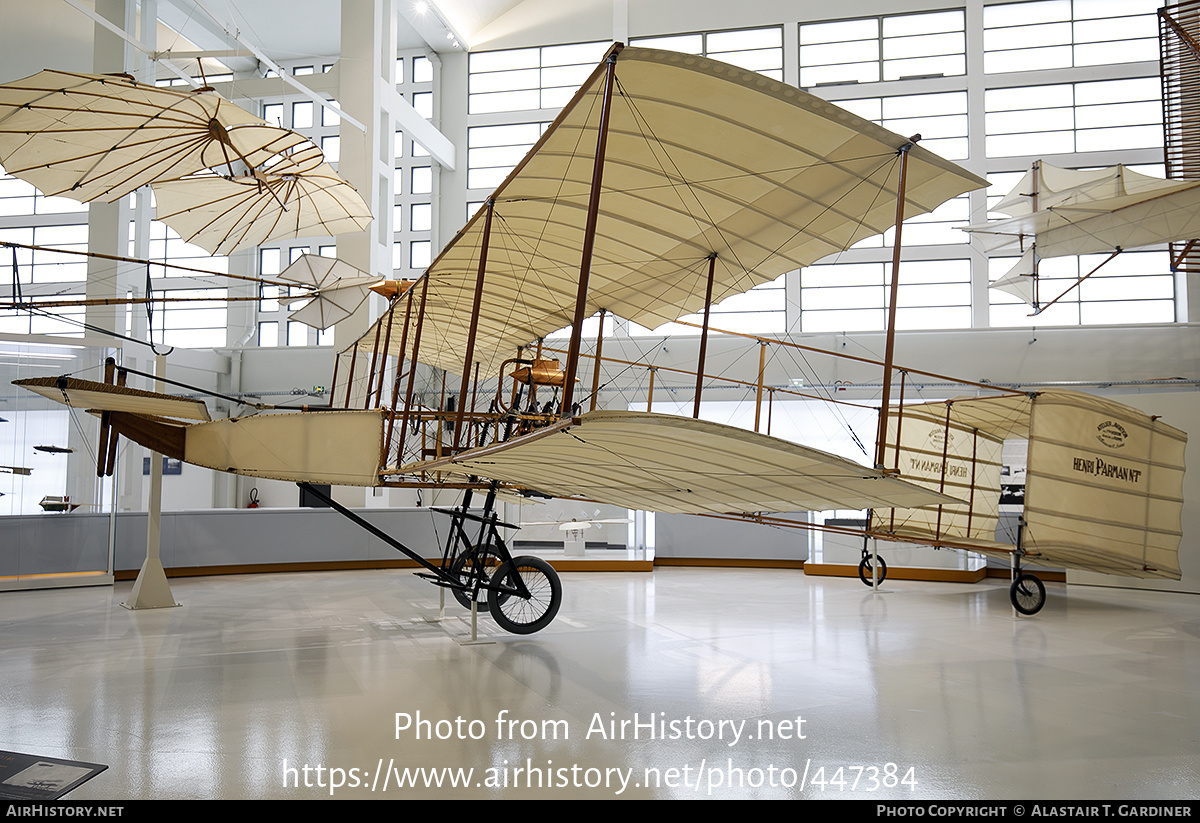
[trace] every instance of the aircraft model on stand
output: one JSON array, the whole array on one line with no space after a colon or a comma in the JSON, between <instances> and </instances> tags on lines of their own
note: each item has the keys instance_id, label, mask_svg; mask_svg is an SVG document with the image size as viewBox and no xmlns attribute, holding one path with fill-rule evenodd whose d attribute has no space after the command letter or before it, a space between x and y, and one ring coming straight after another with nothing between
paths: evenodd
<instances>
[{"instance_id":1,"label":"aircraft model on stand","mask_svg":"<svg viewBox=\"0 0 1200 823\"><path fill-rule=\"evenodd\" d=\"M238 474L295 481L426 568L426 575L466 605L485 603L500 626L517 634L538 631L553 620L562 598L558 575L543 559L510 556L494 506L497 492L511 490L664 512L707 514L794 525L769 512L872 508L871 536L1046 557L1057 542L1030 520L1017 547L994 544L994 511L1000 488L997 441L1029 420L1030 437L1040 436L1045 400L1033 415L1030 396L979 385L990 397L945 403L940 419L923 407L892 406L895 309L903 221L987 182L902 137L782 82L706 58L616 44L525 157L413 285L395 289L384 312L368 331L338 355L327 409L210 420L204 404L193 399L125 388L118 368L101 383L66 377L18 381L51 400L103 412L102 439L120 434L180 460ZM878 444L873 467L761 433L699 419L711 305L895 227L895 243ZM693 416L597 408L605 316L653 327L698 312L703 313ZM316 490L310 484L464 489L440 563L433 563ZM1121 449L1116 480L1107 467L1088 478L1115 485L1115 496L1183 477L1173 461L1179 433L1106 402L1101 446ZM1115 570L1170 573L1166 555L1103 564ZM570 328L564 361L543 352L546 335ZM1153 512L1159 522L1178 522L1179 505L1168 490ZM595 355L582 353L583 324L600 313ZM1075 453L1068 444L1055 471L1071 481ZM475 491L487 492L482 515L467 511ZM593 360L591 392L581 395L585 359Z\"/></svg>"}]
</instances>

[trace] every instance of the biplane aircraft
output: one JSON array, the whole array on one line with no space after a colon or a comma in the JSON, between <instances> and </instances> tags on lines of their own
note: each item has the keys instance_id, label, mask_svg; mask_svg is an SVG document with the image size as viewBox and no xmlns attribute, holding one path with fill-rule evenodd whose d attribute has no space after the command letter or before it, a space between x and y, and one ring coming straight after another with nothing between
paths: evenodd
<instances>
[{"instance_id":1,"label":"biplane aircraft","mask_svg":"<svg viewBox=\"0 0 1200 823\"><path fill-rule=\"evenodd\" d=\"M1121 405L1067 392L1016 393L980 385L981 396L916 407L891 397L895 296L902 222L987 182L904 138L782 82L706 58L617 44L520 163L415 282L382 284L389 303L377 321L336 358L328 408L212 420L203 401L124 386L126 370L111 368L103 383L64 377L18 381L46 398L102 413L101 471L108 471L117 434L193 464L244 475L324 484L465 489L440 564L432 563L327 498L334 507L426 566L426 575L468 605L485 603L502 628L523 634L544 628L558 612L562 589L554 569L536 557L510 557L493 504L500 490L571 498L659 512L709 514L796 525L769 513L835 509L871 509L870 536L985 551L1126 574L1176 576L1183 433ZM895 227L896 247L877 452L872 467L761 433L699 419L711 305ZM650 327L702 312L693 416L597 408L604 316L616 316ZM1051 500L1028 510L1016 546L995 542L1001 443L1015 435L1030 439L1030 498ZM1013 584L1013 603L1028 613L1041 606L1045 590L1027 574ZM543 351L545 337L567 327L571 337L562 363ZM582 353L583 324L600 313L595 354ZM487 493L481 516L467 510L476 491ZM592 391L581 392L590 359Z\"/></svg>"}]
</instances>

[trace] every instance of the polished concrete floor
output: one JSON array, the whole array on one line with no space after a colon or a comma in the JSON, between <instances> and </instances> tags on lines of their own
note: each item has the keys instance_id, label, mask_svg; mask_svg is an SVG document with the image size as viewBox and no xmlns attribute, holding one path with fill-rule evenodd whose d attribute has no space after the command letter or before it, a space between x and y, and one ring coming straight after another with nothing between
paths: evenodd
<instances>
[{"instance_id":1,"label":"polished concrete floor","mask_svg":"<svg viewBox=\"0 0 1200 823\"><path fill-rule=\"evenodd\" d=\"M404 571L255 575L173 581L182 608L134 613L119 607L131 587L0 593L0 749L109 764L108 769L69 798L574 797L1140 798L1179 799L1200 797L1200 597L1049 585L1049 605L1035 618L1015 618L1001 581L969 585L896 581L874 595L856 580L806 577L799 571L662 568L653 573L566 573L563 609L551 627L532 637L498 636L492 645L461 645L471 626L452 600L442 624L422 620L436 614L437 590ZM399 788L397 780L437 781L442 787ZM468 778L442 767L473 769Z\"/></svg>"}]
</instances>

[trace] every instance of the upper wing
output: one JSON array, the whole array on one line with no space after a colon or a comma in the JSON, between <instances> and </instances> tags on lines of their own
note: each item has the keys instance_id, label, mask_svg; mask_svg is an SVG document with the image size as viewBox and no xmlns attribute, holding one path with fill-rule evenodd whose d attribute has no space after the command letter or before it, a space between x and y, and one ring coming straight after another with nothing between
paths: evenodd
<instances>
[{"instance_id":1,"label":"upper wing","mask_svg":"<svg viewBox=\"0 0 1200 823\"><path fill-rule=\"evenodd\" d=\"M705 58L651 49L629 48L615 52L615 79L587 301L588 313L602 309L651 328L703 308L709 254L717 255L712 302L747 290L890 228L895 223L899 149L910 141L798 89L750 71ZM590 186L593 178L605 78L602 64L496 192L475 354L486 374L516 349L571 323L578 286ZM429 267L425 326L435 331L422 342L421 361L459 373L469 333L485 220L481 209ZM905 215L929 212L948 199L987 184L975 175L916 146L909 152ZM361 345L374 345L369 333Z\"/></svg>"}]
</instances>

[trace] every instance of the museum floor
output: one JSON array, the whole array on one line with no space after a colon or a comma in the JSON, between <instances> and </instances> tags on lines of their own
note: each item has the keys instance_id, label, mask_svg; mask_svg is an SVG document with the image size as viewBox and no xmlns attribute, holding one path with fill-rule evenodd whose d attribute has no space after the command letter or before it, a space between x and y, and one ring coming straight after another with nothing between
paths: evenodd
<instances>
[{"instance_id":1,"label":"museum floor","mask_svg":"<svg viewBox=\"0 0 1200 823\"><path fill-rule=\"evenodd\" d=\"M1049 604L1037 618L1014 618L1002 580L971 585L896 581L876 596L853 579L819 578L788 570L661 568L653 573L565 573L563 608L549 629L529 637L503 635L492 645L459 645L471 627L451 601L443 624L421 619L436 614L437 591L405 571L308 573L198 578L172 581L180 608L134 613L118 607L131 587L0 593L0 749L107 764L109 768L67 799L406 797L752 797L1180 799L1200 797L1200 597L1049 584ZM438 780L441 788L397 788L397 780Z\"/></svg>"}]
</instances>

